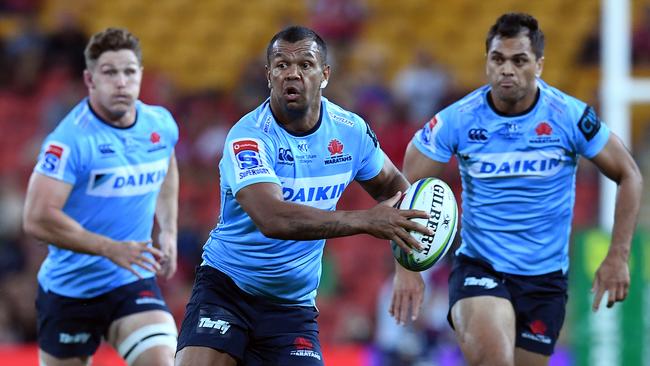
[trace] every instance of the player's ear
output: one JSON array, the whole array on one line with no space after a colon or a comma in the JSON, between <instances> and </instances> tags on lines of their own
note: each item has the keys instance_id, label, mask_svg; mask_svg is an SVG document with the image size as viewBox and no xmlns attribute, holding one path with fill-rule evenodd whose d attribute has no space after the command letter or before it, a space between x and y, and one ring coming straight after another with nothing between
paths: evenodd
<instances>
[{"instance_id":1,"label":"player's ear","mask_svg":"<svg viewBox=\"0 0 650 366\"><path fill-rule=\"evenodd\" d=\"M328 80L330 75L330 67L329 65L325 65L324 69L323 67L322 79L320 85L320 89L324 89L328 84Z\"/></svg>"},{"instance_id":2,"label":"player's ear","mask_svg":"<svg viewBox=\"0 0 650 366\"><path fill-rule=\"evenodd\" d=\"M543 69L544 59L544 58L542 55L536 62L536 71L535 73L536 77L541 77Z\"/></svg>"},{"instance_id":3,"label":"player's ear","mask_svg":"<svg viewBox=\"0 0 650 366\"><path fill-rule=\"evenodd\" d=\"M268 89L272 89L271 79L270 70L269 66L267 65L264 67L266 68L267 84Z\"/></svg>"},{"instance_id":4,"label":"player's ear","mask_svg":"<svg viewBox=\"0 0 650 366\"><path fill-rule=\"evenodd\" d=\"M85 69L83 73L83 77L84 83L88 89L94 89L95 85L92 77L92 73L87 69Z\"/></svg>"}]
</instances>

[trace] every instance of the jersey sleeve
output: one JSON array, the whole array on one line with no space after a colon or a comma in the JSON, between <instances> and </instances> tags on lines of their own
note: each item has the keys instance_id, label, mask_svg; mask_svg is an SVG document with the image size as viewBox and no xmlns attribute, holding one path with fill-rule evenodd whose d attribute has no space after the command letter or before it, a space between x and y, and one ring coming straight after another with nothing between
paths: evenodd
<instances>
[{"instance_id":1,"label":"jersey sleeve","mask_svg":"<svg viewBox=\"0 0 650 366\"><path fill-rule=\"evenodd\" d=\"M358 121L362 128L361 146L360 150L361 156L359 168L355 176L355 180L364 181L369 180L377 176L380 172L383 166L385 158L386 158L384 153L381 149L377 138L374 132L369 125L359 117L357 115Z\"/></svg>"},{"instance_id":2,"label":"jersey sleeve","mask_svg":"<svg viewBox=\"0 0 650 366\"><path fill-rule=\"evenodd\" d=\"M449 161L456 150L456 143L454 137L453 124L448 121L448 115L443 112L437 114L420 129L414 135L412 142L416 148L426 156L433 160L445 163Z\"/></svg>"},{"instance_id":3,"label":"jersey sleeve","mask_svg":"<svg viewBox=\"0 0 650 366\"><path fill-rule=\"evenodd\" d=\"M227 184L231 189L234 196L240 189L255 183L270 183L281 184L274 170L274 157L271 153L273 150L271 141L264 135L255 131L240 127L236 125L229 133L225 143L223 157L220 166L222 178L226 180Z\"/></svg>"},{"instance_id":4,"label":"jersey sleeve","mask_svg":"<svg viewBox=\"0 0 650 366\"><path fill-rule=\"evenodd\" d=\"M75 139L73 135L62 133L60 126L46 138L41 148L36 166L34 171L52 178L74 185L83 167L82 157L90 154L84 154L81 150L84 146Z\"/></svg>"},{"instance_id":5,"label":"jersey sleeve","mask_svg":"<svg viewBox=\"0 0 650 366\"><path fill-rule=\"evenodd\" d=\"M576 124L574 121L576 141L576 145L578 153L590 159L596 156L605 146L609 138L610 130L606 124L601 121L592 107L587 105L584 108Z\"/></svg>"},{"instance_id":6,"label":"jersey sleeve","mask_svg":"<svg viewBox=\"0 0 650 366\"><path fill-rule=\"evenodd\" d=\"M167 111L169 110L163 108L167 123L166 122L166 126L168 129L170 134L171 142L172 146L175 146L179 139L179 130L178 125L170 111Z\"/></svg>"}]
</instances>

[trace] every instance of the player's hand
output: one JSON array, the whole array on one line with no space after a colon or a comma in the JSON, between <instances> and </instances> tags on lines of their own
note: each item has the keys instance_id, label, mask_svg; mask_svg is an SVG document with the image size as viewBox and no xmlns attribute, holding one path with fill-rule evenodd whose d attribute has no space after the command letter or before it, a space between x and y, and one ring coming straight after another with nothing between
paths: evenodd
<instances>
[{"instance_id":1,"label":"player's hand","mask_svg":"<svg viewBox=\"0 0 650 366\"><path fill-rule=\"evenodd\" d=\"M421 306L423 302L424 290L424 282L420 273L407 270L397 263L393 283L393 293L389 313L394 317L398 324L404 325L410 313L412 321L416 320L419 314Z\"/></svg>"},{"instance_id":2,"label":"player's hand","mask_svg":"<svg viewBox=\"0 0 650 366\"><path fill-rule=\"evenodd\" d=\"M593 312L598 310L603 296L606 290L608 294L607 307L611 308L615 302L621 302L627 297L630 284L630 279L629 266L627 261L619 255L609 253L596 271L591 291L595 294L592 307Z\"/></svg>"},{"instance_id":3,"label":"player's hand","mask_svg":"<svg viewBox=\"0 0 650 366\"><path fill-rule=\"evenodd\" d=\"M409 220L409 218L429 218L429 213L418 210L400 210L393 207L402 197L402 192L397 192L394 196L387 200L382 202L371 209L367 211L368 228L367 233L381 239L386 239L394 241L395 243L408 253L411 253L411 248L418 250L422 249L419 243L409 233L409 231L417 231L427 235L432 235L431 230L422 225Z\"/></svg>"},{"instance_id":4,"label":"player's hand","mask_svg":"<svg viewBox=\"0 0 650 366\"><path fill-rule=\"evenodd\" d=\"M119 266L128 270L139 278L143 278L131 265L136 265L144 269L155 273L159 271L162 266L157 262L165 255L159 249L149 246L149 242L123 241L125 242L117 242L107 246L105 250L105 256ZM153 255L153 259L144 254L146 253Z\"/></svg>"},{"instance_id":5,"label":"player's hand","mask_svg":"<svg viewBox=\"0 0 650 366\"><path fill-rule=\"evenodd\" d=\"M165 231L161 231L156 242L154 242L154 246L162 251L163 256L160 260L161 267L157 274L167 280L171 278L175 273L177 269L177 239L176 235Z\"/></svg>"}]
</instances>

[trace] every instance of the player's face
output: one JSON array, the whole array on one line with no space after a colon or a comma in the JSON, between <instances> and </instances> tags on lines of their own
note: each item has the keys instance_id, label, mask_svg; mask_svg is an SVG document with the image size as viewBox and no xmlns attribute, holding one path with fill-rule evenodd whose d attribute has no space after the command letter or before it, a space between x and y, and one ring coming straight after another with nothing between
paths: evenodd
<instances>
[{"instance_id":1,"label":"player's face","mask_svg":"<svg viewBox=\"0 0 650 366\"><path fill-rule=\"evenodd\" d=\"M491 85L493 97L504 103L514 104L528 97L534 97L537 87L536 78L542 74L543 58L537 59L532 49L530 40L526 33L524 32L513 38L494 37L492 41L487 55L486 70L488 80Z\"/></svg>"},{"instance_id":2,"label":"player's face","mask_svg":"<svg viewBox=\"0 0 650 366\"><path fill-rule=\"evenodd\" d=\"M315 102L319 102L321 83L329 78L329 66L323 64L322 56L316 42L310 39L305 39L294 43L279 40L274 43L267 70L267 76L271 90L271 98L275 105L281 105L288 110L299 111L305 111Z\"/></svg>"},{"instance_id":3,"label":"player's face","mask_svg":"<svg viewBox=\"0 0 650 366\"><path fill-rule=\"evenodd\" d=\"M100 109L99 113L110 120L120 120L126 113L134 111L136 101L139 95L142 76L142 68L134 52L126 49L103 52L95 63L84 75L90 98L93 106Z\"/></svg>"}]
</instances>

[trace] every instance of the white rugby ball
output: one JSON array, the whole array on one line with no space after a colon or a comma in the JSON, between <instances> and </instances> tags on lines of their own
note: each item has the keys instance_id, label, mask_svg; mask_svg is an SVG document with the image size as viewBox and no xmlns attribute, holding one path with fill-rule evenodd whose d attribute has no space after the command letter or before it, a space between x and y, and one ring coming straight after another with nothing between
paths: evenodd
<instances>
[{"instance_id":1,"label":"white rugby ball","mask_svg":"<svg viewBox=\"0 0 650 366\"><path fill-rule=\"evenodd\" d=\"M396 259L403 267L412 271L422 271L431 267L443 258L453 243L457 231L458 209L455 197L450 187L442 180L429 177L414 182L409 188L399 205L399 209L410 209L426 211L430 214L429 219L419 218L409 219L435 231L433 235L427 235L411 230L410 235L418 241L423 249L418 253L415 249L409 255L391 240L392 253Z\"/></svg>"}]
</instances>

